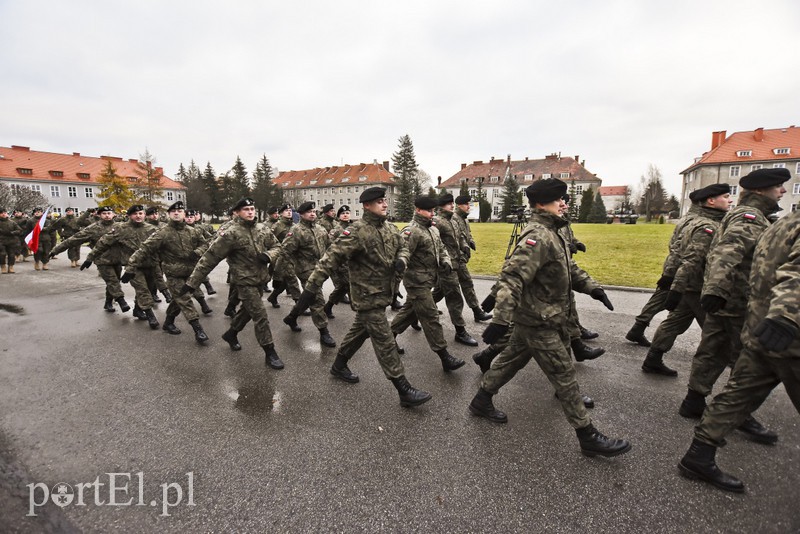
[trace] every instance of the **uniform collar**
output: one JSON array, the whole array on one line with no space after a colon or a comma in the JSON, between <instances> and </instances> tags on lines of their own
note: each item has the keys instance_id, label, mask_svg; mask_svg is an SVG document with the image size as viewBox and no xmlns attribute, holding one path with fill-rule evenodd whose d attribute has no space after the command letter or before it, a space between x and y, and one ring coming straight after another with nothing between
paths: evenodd
<instances>
[{"instance_id":1,"label":"uniform collar","mask_svg":"<svg viewBox=\"0 0 800 534\"><path fill-rule=\"evenodd\" d=\"M531 222L538 222L552 228L560 228L567 225L568 221L562 217L543 210L534 208L530 218Z\"/></svg>"},{"instance_id":2,"label":"uniform collar","mask_svg":"<svg viewBox=\"0 0 800 534\"><path fill-rule=\"evenodd\" d=\"M374 226L381 226L386 219L386 217L377 215L372 212L367 210L364 215L362 219L368 223Z\"/></svg>"},{"instance_id":3,"label":"uniform collar","mask_svg":"<svg viewBox=\"0 0 800 534\"><path fill-rule=\"evenodd\" d=\"M746 192L741 196L740 206L749 206L759 210L766 216L775 213L781 209L777 202L763 195L751 192Z\"/></svg>"},{"instance_id":4,"label":"uniform collar","mask_svg":"<svg viewBox=\"0 0 800 534\"><path fill-rule=\"evenodd\" d=\"M432 224L432 219L426 218L422 216L419 214L415 213L412 220L421 226L426 227L430 227Z\"/></svg>"}]
</instances>

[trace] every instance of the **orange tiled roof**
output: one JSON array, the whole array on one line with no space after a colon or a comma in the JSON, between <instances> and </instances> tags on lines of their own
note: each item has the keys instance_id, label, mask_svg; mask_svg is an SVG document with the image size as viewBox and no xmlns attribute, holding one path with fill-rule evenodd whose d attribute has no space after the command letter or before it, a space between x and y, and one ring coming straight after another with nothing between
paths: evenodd
<instances>
[{"instance_id":1,"label":"orange tiled roof","mask_svg":"<svg viewBox=\"0 0 800 534\"><path fill-rule=\"evenodd\" d=\"M96 183L108 161L111 161L118 175L122 177L137 177L138 159L125 159L108 156L94 157L86 156L76 153L70 155L47 152L34 151L26 147L12 145L12 147L0 147L0 177L18 180L88 183ZM165 176L163 176L161 187L169 189L186 189L183 185ZM163 173L163 169L156 167Z\"/></svg>"},{"instance_id":2,"label":"orange tiled roof","mask_svg":"<svg viewBox=\"0 0 800 534\"><path fill-rule=\"evenodd\" d=\"M337 166L304 170L280 172L274 182L283 188L308 187L323 187L339 185L381 184L394 183L395 175L388 171L388 162L384 162L383 166L379 163Z\"/></svg>"},{"instance_id":3,"label":"orange tiled roof","mask_svg":"<svg viewBox=\"0 0 800 534\"><path fill-rule=\"evenodd\" d=\"M773 129L760 128L752 131L736 132L725 138L725 132L715 132L712 136L712 149L704 154L699 160L686 169L682 173L688 172L699 166L710 164L745 162L774 161L800 158L800 128L792 125L787 128ZM789 154L775 154L775 149L788 148ZM738 153L743 151L750 151L752 155L739 157Z\"/></svg>"},{"instance_id":4,"label":"orange tiled roof","mask_svg":"<svg viewBox=\"0 0 800 534\"><path fill-rule=\"evenodd\" d=\"M604 186L597 189L601 196L624 196L628 190L628 186Z\"/></svg>"},{"instance_id":5,"label":"orange tiled roof","mask_svg":"<svg viewBox=\"0 0 800 534\"><path fill-rule=\"evenodd\" d=\"M484 186L503 186L506 169L510 164L510 173L522 183L525 175L532 174L535 181L540 179L543 174L549 174L553 177L559 177L561 173L568 172L571 180L587 182L602 182L597 176L589 172L576 158L559 156L554 154L538 160L513 160L493 159L488 162L477 161L469 165L463 164L461 170L443 182L439 187L448 188L459 187L462 179L467 179L468 185L477 184L477 177L484 177ZM499 182L489 184L488 179L495 176L499 177Z\"/></svg>"}]
</instances>

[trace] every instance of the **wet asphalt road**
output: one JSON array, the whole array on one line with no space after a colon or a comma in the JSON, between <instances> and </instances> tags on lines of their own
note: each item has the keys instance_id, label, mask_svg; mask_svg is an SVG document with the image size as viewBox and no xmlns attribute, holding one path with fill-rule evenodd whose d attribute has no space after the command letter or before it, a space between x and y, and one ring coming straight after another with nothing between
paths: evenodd
<instances>
[{"instance_id":1,"label":"wet asphalt road","mask_svg":"<svg viewBox=\"0 0 800 534\"><path fill-rule=\"evenodd\" d=\"M95 269L79 273L62 255L47 272L36 273L31 262L17 266L18 274L0 276L0 532L75 531L420 532L799 532L800 528L797 489L800 476L800 420L782 388L775 391L756 416L780 434L780 442L772 447L755 444L735 433L717 457L722 467L745 481L748 493L736 496L678 476L676 464L691 441L693 422L677 416L699 330L696 326L680 339L666 361L681 372L677 380L644 375L638 368L646 351L622 339L649 294L610 290L615 313L579 294L578 303L584 325L603 334L596 343L609 350L601 359L576 365L582 390L595 398L594 423L604 434L631 439L634 450L618 459L584 458L546 379L532 361L494 400L510 416L507 426L471 417L466 408L478 387L480 373L473 363L446 375L420 332L409 331L399 337L410 382L433 393L434 400L417 409L401 409L392 385L384 378L368 343L350 363L362 380L356 386L337 381L327 373L337 349L321 348L310 317L301 318L302 333L292 333L281 321L292 301L284 295L281 310L269 310L277 347L287 369L278 372L267 368L250 326L239 336L245 350L234 354L220 338L229 321L222 315L227 290L224 265L211 274L219 293L208 300L215 313L201 320L212 342L198 347L185 320L178 318L181 337L149 330L145 322L101 310L103 290ZM65 482L72 487L97 480L106 486L86 489L85 506L47 504L29 513L28 484ZM116 502L134 501L128 506L108 506L108 473L129 473L128 492L117 491ZM336 341L342 340L354 314L341 304L329 326ZM161 485L181 484L183 500L164 514ZM467 360L475 350L453 343L450 351ZM483 328L468 315L468 329L477 339ZM487 294L491 281L476 281L479 297ZM450 340L455 332L444 315L445 331ZM189 476L194 506L188 506ZM43 485L33 498L42 503ZM167 499L178 500L174 485ZM165 303L156 312L163 321Z\"/></svg>"}]
</instances>

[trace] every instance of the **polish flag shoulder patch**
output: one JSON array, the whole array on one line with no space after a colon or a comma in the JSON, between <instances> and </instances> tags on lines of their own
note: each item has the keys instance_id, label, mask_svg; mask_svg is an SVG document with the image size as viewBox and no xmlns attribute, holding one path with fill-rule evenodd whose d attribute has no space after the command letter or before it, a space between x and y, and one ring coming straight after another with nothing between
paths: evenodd
<instances>
[{"instance_id":1,"label":"polish flag shoulder patch","mask_svg":"<svg viewBox=\"0 0 800 534\"><path fill-rule=\"evenodd\" d=\"M291 231L287 233L286 236L286 237L290 237L294 234Z\"/></svg>"},{"instance_id":2,"label":"polish flag shoulder patch","mask_svg":"<svg viewBox=\"0 0 800 534\"><path fill-rule=\"evenodd\" d=\"M756 219L756 215L751 213L746 213L742 216L746 219L749 220L754 220Z\"/></svg>"},{"instance_id":3,"label":"polish flag shoulder patch","mask_svg":"<svg viewBox=\"0 0 800 534\"><path fill-rule=\"evenodd\" d=\"M348 230L344 230L342 233L342 235L349 236L351 232Z\"/></svg>"},{"instance_id":4,"label":"polish flag shoulder patch","mask_svg":"<svg viewBox=\"0 0 800 534\"><path fill-rule=\"evenodd\" d=\"M536 240L529 238L527 239L526 240L526 244L530 246L536 246L537 242Z\"/></svg>"},{"instance_id":5,"label":"polish flag shoulder patch","mask_svg":"<svg viewBox=\"0 0 800 534\"><path fill-rule=\"evenodd\" d=\"M409 229L405 229L403 233L406 235L410 235L411 234L411 230Z\"/></svg>"},{"instance_id":6,"label":"polish flag shoulder patch","mask_svg":"<svg viewBox=\"0 0 800 534\"><path fill-rule=\"evenodd\" d=\"M704 230L707 234L713 234L714 232L715 231L711 228L705 227Z\"/></svg>"}]
</instances>

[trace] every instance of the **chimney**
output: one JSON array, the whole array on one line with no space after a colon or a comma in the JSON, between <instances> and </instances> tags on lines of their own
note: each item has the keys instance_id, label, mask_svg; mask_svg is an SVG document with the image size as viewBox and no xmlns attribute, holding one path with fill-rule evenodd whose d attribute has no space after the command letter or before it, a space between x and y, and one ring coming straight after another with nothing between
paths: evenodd
<instances>
[{"instance_id":1,"label":"chimney","mask_svg":"<svg viewBox=\"0 0 800 534\"><path fill-rule=\"evenodd\" d=\"M75 156L80 156L80 153L78 152L73 152L72 155Z\"/></svg>"},{"instance_id":2,"label":"chimney","mask_svg":"<svg viewBox=\"0 0 800 534\"><path fill-rule=\"evenodd\" d=\"M440 186L442 181L442 177L440 176L438 176L437 179L437 186Z\"/></svg>"},{"instance_id":3,"label":"chimney","mask_svg":"<svg viewBox=\"0 0 800 534\"><path fill-rule=\"evenodd\" d=\"M483 163L483 161L481 160L477 160L479 161L474 161L473 164L476 165L482 165Z\"/></svg>"},{"instance_id":4,"label":"chimney","mask_svg":"<svg viewBox=\"0 0 800 534\"><path fill-rule=\"evenodd\" d=\"M764 137L764 134L763 127L759 127L761 128L757 128L754 132L754 140L758 142L763 141Z\"/></svg>"},{"instance_id":5,"label":"chimney","mask_svg":"<svg viewBox=\"0 0 800 534\"><path fill-rule=\"evenodd\" d=\"M493 155L490 159L490 163L495 161L495 159Z\"/></svg>"},{"instance_id":6,"label":"chimney","mask_svg":"<svg viewBox=\"0 0 800 534\"><path fill-rule=\"evenodd\" d=\"M28 147L16 145L12 145L11 147L13 150L30 151L30 148Z\"/></svg>"},{"instance_id":7,"label":"chimney","mask_svg":"<svg viewBox=\"0 0 800 534\"><path fill-rule=\"evenodd\" d=\"M389 161L383 161L383 167L388 173L389 169Z\"/></svg>"},{"instance_id":8,"label":"chimney","mask_svg":"<svg viewBox=\"0 0 800 534\"><path fill-rule=\"evenodd\" d=\"M711 150L712 150L718 147L725 141L726 137L726 131L719 131L717 132L712 132L712 143Z\"/></svg>"},{"instance_id":9,"label":"chimney","mask_svg":"<svg viewBox=\"0 0 800 534\"><path fill-rule=\"evenodd\" d=\"M574 160L577 162L579 162L579 155L575 155Z\"/></svg>"},{"instance_id":10,"label":"chimney","mask_svg":"<svg viewBox=\"0 0 800 534\"><path fill-rule=\"evenodd\" d=\"M507 157L507 162L510 166L511 160L511 154L508 154Z\"/></svg>"},{"instance_id":11,"label":"chimney","mask_svg":"<svg viewBox=\"0 0 800 534\"><path fill-rule=\"evenodd\" d=\"M466 168L467 166L467 164L466 163L462 163L461 166L461 168L462 170Z\"/></svg>"}]
</instances>

